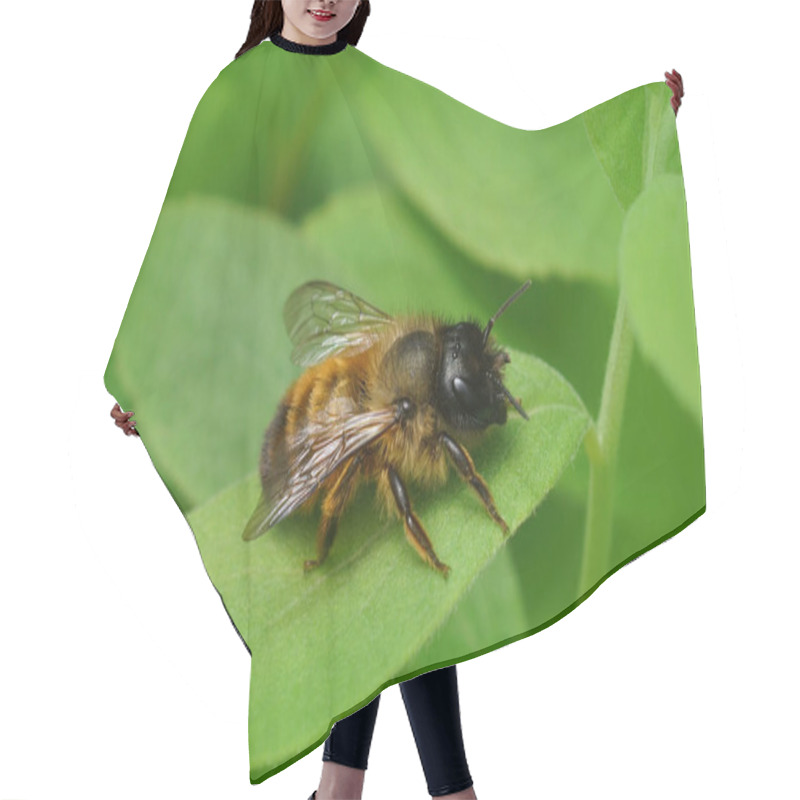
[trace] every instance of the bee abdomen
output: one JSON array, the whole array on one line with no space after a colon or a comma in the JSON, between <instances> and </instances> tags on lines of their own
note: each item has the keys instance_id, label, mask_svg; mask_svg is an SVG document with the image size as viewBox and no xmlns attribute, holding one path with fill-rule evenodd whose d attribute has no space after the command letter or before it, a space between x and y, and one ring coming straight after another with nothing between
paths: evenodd
<instances>
[{"instance_id":1,"label":"bee abdomen","mask_svg":"<svg viewBox=\"0 0 800 800\"><path fill-rule=\"evenodd\" d=\"M346 358L334 356L313 367L306 370L288 392L287 399L292 408L290 415L290 423L287 427L289 435L293 435L311 420L322 420L361 409L366 380L361 357Z\"/></svg>"},{"instance_id":2,"label":"bee abdomen","mask_svg":"<svg viewBox=\"0 0 800 800\"><path fill-rule=\"evenodd\" d=\"M287 426L290 408L285 399L280 405L276 414L265 432L260 459L260 472L265 493L269 493L276 477L285 473L288 468L288 454L286 445L287 433Z\"/></svg>"}]
</instances>

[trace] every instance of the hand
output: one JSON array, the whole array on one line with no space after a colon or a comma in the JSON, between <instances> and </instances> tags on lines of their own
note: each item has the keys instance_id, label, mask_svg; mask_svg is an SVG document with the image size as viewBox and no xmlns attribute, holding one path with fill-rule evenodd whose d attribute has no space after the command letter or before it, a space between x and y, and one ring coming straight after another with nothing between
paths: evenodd
<instances>
[{"instance_id":1,"label":"hand","mask_svg":"<svg viewBox=\"0 0 800 800\"><path fill-rule=\"evenodd\" d=\"M124 431L127 436L134 435L139 436L139 433L135 426L136 425L136 421L132 419L134 412L123 412L117 402L111 410L111 415L114 419L116 425Z\"/></svg>"},{"instance_id":2,"label":"hand","mask_svg":"<svg viewBox=\"0 0 800 800\"><path fill-rule=\"evenodd\" d=\"M681 99L684 95L682 76L677 71L673 69L672 72L665 72L666 81L664 82L673 90L673 96L671 99L671 103L676 117L681 103Z\"/></svg>"}]
</instances>

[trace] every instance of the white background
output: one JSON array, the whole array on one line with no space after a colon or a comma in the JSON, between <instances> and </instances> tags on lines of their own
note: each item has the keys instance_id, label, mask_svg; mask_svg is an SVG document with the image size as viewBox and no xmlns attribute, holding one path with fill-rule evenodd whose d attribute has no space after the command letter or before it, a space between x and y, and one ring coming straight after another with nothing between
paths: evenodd
<instances>
[{"instance_id":1,"label":"white background","mask_svg":"<svg viewBox=\"0 0 800 800\"><path fill-rule=\"evenodd\" d=\"M589 600L550 629L458 667L464 737L479 798L793 798L798 796L797 516L796 317L797 128L794 29L779 5L671 2L513 2L376 0L359 48L381 62L431 83L494 118L527 130L549 127L677 67L685 77L686 95L678 122L688 207L704 413L708 511L684 532L613 576ZM249 785L247 734L249 660L205 572L192 535L139 442L114 428L102 374L150 238L191 116L206 87L233 58L248 28L250 1L6 3L2 13L2 338L2 530L0 541L0 796L1 800L143 798L305 798L318 786L321 748L260 786ZM363 798L427 798L423 776L397 686L383 693Z\"/></svg>"}]
</instances>

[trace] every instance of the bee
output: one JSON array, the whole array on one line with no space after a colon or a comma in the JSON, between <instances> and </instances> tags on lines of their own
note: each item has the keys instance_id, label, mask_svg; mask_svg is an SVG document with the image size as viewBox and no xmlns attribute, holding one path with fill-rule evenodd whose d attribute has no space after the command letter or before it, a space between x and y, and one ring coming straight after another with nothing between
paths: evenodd
<instances>
[{"instance_id":1,"label":"bee","mask_svg":"<svg viewBox=\"0 0 800 800\"><path fill-rule=\"evenodd\" d=\"M527 421L528 415L502 382L502 372L511 357L489 337L495 321L531 283L530 279L508 298L483 328L473 320L453 324L429 313L393 317L350 292L326 281L311 281L297 288L284 303L284 322L293 345L292 362L307 369L286 392L264 436L260 459L262 496L242 535L247 542L254 539L300 508L310 509L321 496L321 515L316 542L317 558L304 561L305 572L325 562L336 534L338 522L361 482L375 482L384 511L400 515L409 542L425 562L446 577L450 568L439 559L422 524L414 512L406 485L408 479L439 487L446 481L449 461L473 490L506 537L509 529L467 450L455 437L478 435L491 425L507 423L507 401Z\"/></svg>"}]
</instances>

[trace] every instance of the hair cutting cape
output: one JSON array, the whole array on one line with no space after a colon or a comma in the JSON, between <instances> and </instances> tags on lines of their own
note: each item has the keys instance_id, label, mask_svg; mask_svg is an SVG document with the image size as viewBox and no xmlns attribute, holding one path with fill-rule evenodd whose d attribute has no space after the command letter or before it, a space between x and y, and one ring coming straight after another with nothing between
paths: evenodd
<instances>
[{"instance_id":1,"label":"hair cutting cape","mask_svg":"<svg viewBox=\"0 0 800 800\"><path fill-rule=\"evenodd\" d=\"M356 711L387 686L494 649L541 630L572 610L614 571L685 527L706 509L699 373L684 190L670 89L661 82L635 89L550 129L529 132L497 122L426 84L383 65L351 46L329 55L292 52L266 40L223 69L197 105L107 367L105 384L124 409L135 411L142 442L196 538L206 570L252 657L249 722L251 782L262 781L322 744L334 722ZM533 284L496 320L491 337L511 355L502 380L530 419L509 408L507 423L490 425L467 449L510 529L507 537L454 467L444 485L433 487L404 474L409 499L449 575L434 570L408 542L401 517L381 515L374 482L363 482L343 514L325 562L306 572L303 562L315 558L321 504L306 504L251 541L242 536L263 495L259 464L264 436L288 389L305 372L283 320L286 298L308 281L328 281L394 317L423 311L450 321L487 320L529 278Z\"/></svg>"}]
</instances>

